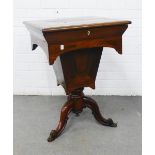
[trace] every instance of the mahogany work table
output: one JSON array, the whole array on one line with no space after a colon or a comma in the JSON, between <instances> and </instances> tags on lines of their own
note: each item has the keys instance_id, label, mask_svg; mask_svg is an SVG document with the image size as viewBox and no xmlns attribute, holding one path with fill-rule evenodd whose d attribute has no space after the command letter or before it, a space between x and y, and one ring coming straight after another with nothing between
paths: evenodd
<instances>
[{"instance_id":1,"label":"mahogany work table","mask_svg":"<svg viewBox=\"0 0 155 155\"><path fill-rule=\"evenodd\" d=\"M68 97L67 101L61 109L60 120L56 129L51 131L48 141L50 142L54 140L61 134L64 129L67 122L69 113L72 112L78 116L82 111L86 107L90 108L95 118L99 123L103 125L112 127L116 127L117 125L111 118L105 119L101 114L98 106L96 102L91 98L84 95L83 91L84 87L89 87L95 90L95 81L102 53L103 47L109 47L113 48L120 54L122 54L122 36L128 26L132 22L125 20L116 20L98 17L84 17L82 18L71 18L51 20L37 21L30 21L24 22L30 33L31 37L32 50L34 50L39 46L45 51L49 59L49 64L53 66L57 79L57 85L61 85L64 89Z\"/></svg>"}]
</instances>

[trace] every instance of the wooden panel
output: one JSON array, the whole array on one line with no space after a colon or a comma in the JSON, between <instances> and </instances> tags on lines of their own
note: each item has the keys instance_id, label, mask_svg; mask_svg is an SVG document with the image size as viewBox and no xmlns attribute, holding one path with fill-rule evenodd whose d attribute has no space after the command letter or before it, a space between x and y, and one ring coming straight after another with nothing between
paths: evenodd
<instances>
[{"instance_id":1,"label":"wooden panel","mask_svg":"<svg viewBox=\"0 0 155 155\"><path fill-rule=\"evenodd\" d=\"M73 51L79 49L83 48L87 48L100 47L109 47L113 48L117 51L118 51L119 54L122 54L122 37L115 37L117 38L112 38L108 40L102 39L88 40L76 42L68 43L64 44L64 48L62 51L61 47L62 46L58 44L54 45L49 45L49 63L52 65L57 57L58 56L64 53L71 52L75 52Z\"/></svg>"},{"instance_id":2,"label":"wooden panel","mask_svg":"<svg viewBox=\"0 0 155 155\"><path fill-rule=\"evenodd\" d=\"M99 64L102 52L103 47L99 47L97 48L93 48L81 49L62 54L60 57L59 61L61 62L62 72L61 70L57 70L57 77L58 83L62 85L64 88L67 94L68 94L74 90L81 87L90 87L94 89L95 89L95 80ZM64 81L59 81L59 79L63 79L64 76ZM58 64L57 67L59 67Z\"/></svg>"},{"instance_id":3,"label":"wooden panel","mask_svg":"<svg viewBox=\"0 0 155 155\"><path fill-rule=\"evenodd\" d=\"M87 29L76 30L56 32L48 32L44 33L45 39L47 40L49 55L49 63L52 64L53 64L56 57L62 54L67 52L76 50L82 48L102 47L109 47L113 48L121 54L122 52L122 35L126 29L127 29L128 25L123 25L119 26L113 26L97 28ZM61 49L61 46L63 46L63 49ZM88 34L89 31L89 36Z\"/></svg>"},{"instance_id":4,"label":"wooden panel","mask_svg":"<svg viewBox=\"0 0 155 155\"><path fill-rule=\"evenodd\" d=\"M86 28L78 30L69 30L53 32L43 32L43 34L49 45L50 44L63 44L69 42L81 41L86 40L99 39L103 38L101 39L113 38L111 37L121 36L126 29L127 27L127 25L121 25L117 26L102 27L98 28Z\"/></svg>"}]
</instances>

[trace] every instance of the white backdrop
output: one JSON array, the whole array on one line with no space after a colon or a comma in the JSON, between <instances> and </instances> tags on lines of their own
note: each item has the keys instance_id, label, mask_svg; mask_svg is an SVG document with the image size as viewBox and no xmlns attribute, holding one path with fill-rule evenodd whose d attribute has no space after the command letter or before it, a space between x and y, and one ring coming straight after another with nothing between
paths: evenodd
<instances>
[{"instance_id":1,"label":"white backdrop","mask_svg":"<svg viewBox=\"0 0 155 155\"><path fill-rule=\"evenodd\" d=\"M39 47L36 51L31 51L29 33L21 22L29 20L48 19L67 17L92 16L99 16L120 19L127 19L132 21L132 23L124 34L123 37L123 55L117 54L114 49L108 48L104 48L101 61L98 72L96 82L96 89L92 91L89 87L85 89L85 93L91 95L141 95L141 0L72 0L14 0L14 94L33 95L60 95L65 94L63 89L61 86L57 87L56 80L52 66L49 66L47 58L43 51Z\"/></svg>"}]
</instances>

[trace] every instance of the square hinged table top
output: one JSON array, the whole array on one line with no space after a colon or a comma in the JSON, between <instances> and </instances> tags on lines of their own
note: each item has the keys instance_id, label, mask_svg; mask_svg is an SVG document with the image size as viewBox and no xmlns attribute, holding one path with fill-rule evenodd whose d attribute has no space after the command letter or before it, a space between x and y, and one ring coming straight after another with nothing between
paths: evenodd
<instances>
[{"instance_id":1,"label":"square hinged table top","mask_svg":"<svg viewBox=\"0 0 155 155\"><path fill-rule=\"evenodd\" d=\"M127 24L131 24L131 21L125 20L119 20L107 18L99 17L78 17L74 18L63 18L47 20L43 20L29 21L24 22L25 25L31 26L37 29L44 31L54 31L61 30L74 29L83 28L94 27L109 26L120 25Z\"/></svg>"}]
</instances>

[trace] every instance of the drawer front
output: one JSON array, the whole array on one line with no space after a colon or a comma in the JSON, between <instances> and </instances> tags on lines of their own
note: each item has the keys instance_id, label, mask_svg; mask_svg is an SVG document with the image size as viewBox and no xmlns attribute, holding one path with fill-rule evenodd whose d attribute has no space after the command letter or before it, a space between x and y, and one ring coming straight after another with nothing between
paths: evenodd
<instances>
[{"instance_id":1,"label":"drawer front","mask_svg":"<svg viewBox=\"0 0 155 155\"><path fill-rule=\"evenodd\" d=\"M75 30L56 31L54 32L43 32L46 40L47 40L48 43L57 44L62 44L67 42L71 42L87 40L100 39L105 39L113 37L117 37L122 36L123 33L127 27L127 25L121 25L117 26L113 26L93 28L86 28Z\"/></svg>"}]
</instances>

